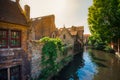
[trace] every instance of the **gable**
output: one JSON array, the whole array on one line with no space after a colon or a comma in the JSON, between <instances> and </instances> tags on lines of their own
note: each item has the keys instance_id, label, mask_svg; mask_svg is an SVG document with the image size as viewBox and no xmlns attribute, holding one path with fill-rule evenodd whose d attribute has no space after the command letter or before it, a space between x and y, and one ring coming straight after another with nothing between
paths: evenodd
<instances>
[{"instance_id":1,"label":"gable","mask_svg":"<svg viewBox=\"0 0 120 80\"><path fill-rule=\"evenodd\" d=\"M72 37L69 32L70 31L66 31L68 30L63 28L63 30L61 32L60 37L62 38L63 35L66 35L68 37L72 38Z\"/></svg>"},{"instance_id":2,"label":"gable","mask_svg":"<svg viewBox=\"0 0 120 80\"><path fill-rule=\"evenodd\" d=\"M63 28L59 37L63 42L65 44L72 44L73 46L74 42L74 38L72 37L67 29Z\"/></svg>"}]
</instances>

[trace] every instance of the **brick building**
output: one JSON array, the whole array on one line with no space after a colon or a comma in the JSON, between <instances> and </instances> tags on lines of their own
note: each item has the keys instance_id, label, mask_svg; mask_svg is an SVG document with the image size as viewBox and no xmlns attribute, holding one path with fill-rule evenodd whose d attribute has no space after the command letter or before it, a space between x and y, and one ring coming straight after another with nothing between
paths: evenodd
<instances>
[{"instance_id":1,"label":"brick building","mask_svg":"<svg viewBox=\"0 0 120 80\"><path fill-rule=\"evenodd\" d=\"M0 79L5 80L26 80L30 72L28 56L27 52L28 46L27 47L28 31L30 18L29 15L30 10L29 6L25 5L25 10L23 11L19 4L19 0L14 1L10 0L0 0Z\"/></svg>"},{"instance_id":2,"label":"brick building","mask_svg":"<svg viewBox=\"0 0 120 80\"><path fill-rule=\"evenodd\" d=\"M43 37L51 37L52 32L56 30L55 21L55 16L53 15L50 15L46 16L34 18L32 20L31 26L33 31L35 35L35 40L38 40Z\"/></svg>"},{"instance_id":3,"label":"brick building","mask_svg":"<svg viewBox=\"0 0 120 80\"><path fill-rule=\"evenodd\" d=\"M63 44L67 45L72 44L70 45L74 45L74 40L71 34L68 29L64 27L65 28L62 28L58 31L60 31L60 36L58 37L62 40Z\"/></svg>"},{"instance_id":4,"label":"brick building","mask_svg":"<svg viewBox=\"0 0 120 80\"><path fill-rule=\"evenodd\" d=\"M58 29L56 27L56 30L52 32L50 37L53 38L59 38L59 36L60 34Z\"/></svg>"},{"instance_id":5,"label":"brick building","mask_svg":"<svg viewBox=\"0 0 120 80\"><path fill-rule=\"evenodd\" d=\"M83 48L83 37L84 27L82 26L77 27L73 26L69 28L64 28L66 27L59 29L59 32L60 36L59 36L63 42L64 44L68 45L72 45L74 50L74 51L78 51Z\"/></svg>"},{"instance_id":6,"label":"brick building","mask_svg":"<svg viewBox=\"0 0 120 80\"><path fill-rule=\"evenodd\" d=\"M83 45L83 41L84 37L83 39L84 35L84 26L73 26L69 28L66 28L72 33L73 32L77 32L78 37L80 40L82 45Z\"/></svg>"}]
</instances>

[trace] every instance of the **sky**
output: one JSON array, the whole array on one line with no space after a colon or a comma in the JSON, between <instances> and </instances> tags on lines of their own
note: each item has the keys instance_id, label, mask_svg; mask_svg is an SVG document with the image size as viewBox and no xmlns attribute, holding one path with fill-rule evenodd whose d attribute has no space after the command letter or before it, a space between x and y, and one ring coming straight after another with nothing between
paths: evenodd
<instances>
[{"instance_id":1,"label":"sky","mask_svg":"<svg viewBox=\"0 0 120 80\"><path fill-rule=\"evenodd\" d=\"M20 3L22 7L22 9L25 4L26 4L30 6L30 17L33 18L45 16L53 14L55 15L55 21L56 27L60 28L64 26L65 24L65 27L78 26L84 26L84 33L86 34L90 33L89 30L87 22L88 14L88 9L92 4L92 0L20 0Z\"/></svg>"}]
</instances>

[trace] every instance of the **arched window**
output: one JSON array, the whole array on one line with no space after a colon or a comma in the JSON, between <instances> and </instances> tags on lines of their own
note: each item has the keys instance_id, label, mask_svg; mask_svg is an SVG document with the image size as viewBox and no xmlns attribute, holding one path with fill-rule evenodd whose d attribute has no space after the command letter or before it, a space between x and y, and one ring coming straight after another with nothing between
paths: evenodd
<instances>
[{"instance_id":1,"label":"arched window","mask_svg":"<svg viewBox=\"0 0 120 80\"><path fill-rule=\"evenodd\" d=\"M55 38L55 35L53 33L52 38Z\"/></svg>"},{"instance_id":2,"label":"arched window","mask_svg":"<svg viewBox=\"0 0 120 80\"><path fill-rule=\"evenodd\" d=\"M64 33L63 38L64 39L66 39L66 35Z\"/></svg>"}]
</instances>

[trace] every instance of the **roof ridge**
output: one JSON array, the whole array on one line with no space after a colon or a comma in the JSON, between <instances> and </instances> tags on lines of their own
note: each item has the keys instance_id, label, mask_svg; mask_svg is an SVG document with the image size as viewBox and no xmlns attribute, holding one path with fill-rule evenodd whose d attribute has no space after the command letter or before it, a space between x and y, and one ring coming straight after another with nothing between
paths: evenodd
<instances>
[{"instance_id":1,"label":"roof ridge","mask_svg":"<svg viewBox=\"0 0 120 80\"><path fill-rule=\"evenodd\" d=\"M24 12L23 8L22 10L20 3L19 5L19 0L16 0L16 1L18 8L25 19L27 23L28 21L26 15Z\"/></svg>"}]
</instances>

